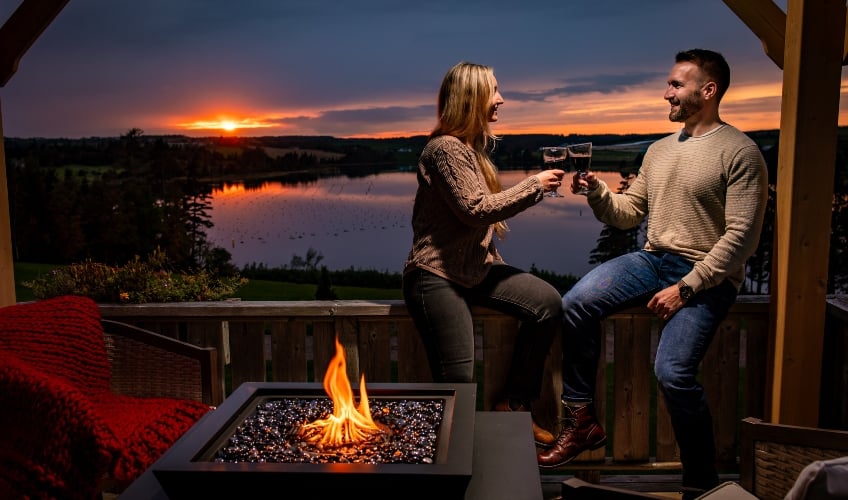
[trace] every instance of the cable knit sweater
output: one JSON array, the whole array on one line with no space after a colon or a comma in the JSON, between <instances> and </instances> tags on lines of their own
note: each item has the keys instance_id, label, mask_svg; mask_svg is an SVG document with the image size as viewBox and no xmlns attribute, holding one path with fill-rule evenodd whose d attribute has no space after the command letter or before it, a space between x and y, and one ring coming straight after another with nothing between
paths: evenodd
<instances>
[{"instance_id":1,"label":"cable knit sweater","mask_svg":"<svg viewBox=\"0 0 848 500\"><path fill-rule=\"evenodd\" d=\"M418 186L412 213L413 243L404 268L404 274L415 268L421 268L466 287L471 287L481 282L493 263L504 263L493 242L493 224L507 219L534 205L543 199L543 187L535 176L531 176L514 186L497 193L490 192L472 149L453 136L437 136L428 142L419 159L417 176Z\"/></svg>"},{"instance_id":2,"label":"cable knit sweater","mask_svg":"<svg viewBox=\"0 0 848 500\"><path fill-rule=\"evenodd\" d=\"M625 193L615 195L604 183L587 198L598 220L621 229L634 227L648 216L646 250L671 252L696 262L693 270L682 279L697 291L716 286L726 279L739 288L745 279L745 262L757 248L764 217L767 197L767 167L756 143L736 128L725 124L699 137L689 137L682 132L670 135L652 144L647 151L638 176Z\"/></svg>"}]
</instances>

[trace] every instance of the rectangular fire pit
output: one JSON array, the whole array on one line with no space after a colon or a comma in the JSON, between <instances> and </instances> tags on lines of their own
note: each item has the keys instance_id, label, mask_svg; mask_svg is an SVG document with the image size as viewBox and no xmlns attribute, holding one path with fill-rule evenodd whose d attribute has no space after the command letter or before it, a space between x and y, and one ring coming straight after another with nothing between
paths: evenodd
<instances>
[{"instance_id":1,"label":"rectangular fire pit","mask_svg":"<svg viewBox=\"0 0 848 500\"><path fill-rule=\"evenodd\" d=\"M283 498L296 496L296 492L308 492L309 498L327 498L355 493L357 498L419 498L462 499L471 476L476 400L476 384L395 384L387 383L367 384L366 391L374 414L381 401L443 401L443 413L437 436L434 456L423 463L305 463L240 461L236 463L221 461L219 452L236 433L238 428L255 413L258 407L277 400L328 399L320 383L270 383L244 383L213 412L199 422L161 458L152 471L171 499L196 498L204 496L223 498L262 498L270 494Z\"/></svg>"}]
</instances>

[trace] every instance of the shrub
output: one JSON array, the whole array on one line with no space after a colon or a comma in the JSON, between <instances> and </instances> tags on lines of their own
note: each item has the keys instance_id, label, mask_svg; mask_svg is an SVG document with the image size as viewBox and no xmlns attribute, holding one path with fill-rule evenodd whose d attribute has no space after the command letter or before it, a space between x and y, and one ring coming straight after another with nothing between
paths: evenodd
<instances>
[{"instance_id":1,"label":"shrub","mask_svg":"<svg viewBox=\"0 0 848 500\"><path fill-rule=\"evenodd\" d=\"M202 270L195 274L175 273L165 269L166 260L162 251L155 251L145 262L138 258L121 267L116 267L90 261L60 267L23 284L32 290L33 296L39 300L64 295L83 295L101 303L135 303L201 301L218 301L233 297L240 287L247 283L247 279L237 276L216 276Z\"/></svg>"}]
</instances>

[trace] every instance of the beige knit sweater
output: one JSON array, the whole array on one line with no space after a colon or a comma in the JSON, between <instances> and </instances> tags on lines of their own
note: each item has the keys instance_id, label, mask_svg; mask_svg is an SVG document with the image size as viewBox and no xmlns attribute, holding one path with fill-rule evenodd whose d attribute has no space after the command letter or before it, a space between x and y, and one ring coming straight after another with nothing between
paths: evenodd
<instances>
[{"instance_id":1,"label":"beige knit sweater","mask_svg":"<svg viewBox=\"0 0 848 500\"><path fill-rule=\"evenodd\" d=\"M493 263L504 263L493 242L493 224L507 219L534 205L543 199L543 187L535 176L531 176L514 186L497 193L491 193L485 182L482 172L472 150L454 136L441 136L430 139L419 158L417 177L418 185L412 213L413 242L404 267L404 274L415 268L424 269L463 286L471 287L481 282Z\"/></svg>"},{"instance_id":2,"label":"beige knit sweater","mask_svg":"<svg viewBox=\"0 0 848 500\"><path fill-rule=\"evenodd\" d=\"M682 132L673 134L652 144L647 151L638 176L625 193L614 194L604 183L587 198L598 220L621 229L635 227L647 216L647 241L644 249L678 254L696 262L693 270L682 279L697 291L717 286L726 278L738 288L745 280L745 263L758 246L767 200L767 167L756 143L736 128L725 124L699 137L689 137Z\"/></svg>"}]
</instances>

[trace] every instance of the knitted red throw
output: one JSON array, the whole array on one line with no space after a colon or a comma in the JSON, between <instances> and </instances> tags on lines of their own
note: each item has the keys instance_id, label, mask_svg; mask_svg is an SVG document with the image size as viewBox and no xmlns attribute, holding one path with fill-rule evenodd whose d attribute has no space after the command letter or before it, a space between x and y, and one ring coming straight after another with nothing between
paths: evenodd
<instances>
[{"instance_id":1,"label":"knitted red throw","mask_svg":"<svg viewBox=\"0 0 848 500\"><path fill-rule=\"evenodd\" d=\"M0 423L0 498L33 498L91 499L96 497L106 474L125 486L140 475L156 460L210 408L197 401L162 398L142 398L113 394L110 390L110 369L104 344L100 313L97 304L85 297L68 296L0 308L0 399L3 403Z\"/></svg>"}]
</instances>

